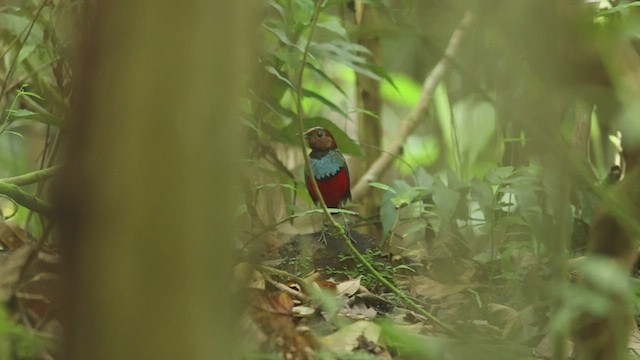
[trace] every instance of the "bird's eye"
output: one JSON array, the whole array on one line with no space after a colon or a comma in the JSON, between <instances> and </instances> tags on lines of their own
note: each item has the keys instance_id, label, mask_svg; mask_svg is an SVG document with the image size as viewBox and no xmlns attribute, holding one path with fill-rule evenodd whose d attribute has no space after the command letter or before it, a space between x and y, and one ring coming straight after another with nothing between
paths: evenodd
<instances>
[{"instance_id":1,"label":"bird's eye","mask_svg":"<svg viewBox=\"0 0 640 360\"><path fill-rule=\"evenodd\" d=\"M316 135L318 138L322 138L324 134L324 133L320 131L316 133Z\"/></svg>"}]
</instances>

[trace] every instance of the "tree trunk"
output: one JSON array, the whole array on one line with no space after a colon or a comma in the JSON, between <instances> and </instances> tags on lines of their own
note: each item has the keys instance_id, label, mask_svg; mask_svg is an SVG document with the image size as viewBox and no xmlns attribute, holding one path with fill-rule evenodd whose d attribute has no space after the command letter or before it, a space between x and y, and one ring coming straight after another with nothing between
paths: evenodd
<instances>
[{"instance_id":1,"label":"tree trunk","mask_svg":"<svg viewBox=\"0 0 640 360\"><path fill-rule=\"evenodd\" d=\"M235 155L240 153L237 108L249 35L255 19L251 7L242 2L216 1L192 2L108 0L100 2L88 18L77 75L71 138L67 145L68 165L60 178L55 192L62 229L61 234L69 265L67 271L70 314L67 318L67 359L230 359L234 341L232 327L236 316L235 299L230 295L233 199L230 180L235 176Z\"/></svg>"},{"instance_id":2,"label":"tree trunk","mask_svg":"<svg viewBox=\"0 0 640 360\"><path fill-rule=\"evenodd\" d=\"M371 114L381 115L382 101L379 81L356 72L357 107L368 112L360 112L358 116L358 125L359 139L365 155L364 159L356 165L356 178L363 174L379 156L382 145L382 125L379 118ZM365 5L360 1L356 1L355 16L359 29L358 43L371 51L372 57L371 61L375 63L379 61L380 47L380 40L378 35L379 15L377 8ZM360 212L362 216L369 218L378 214L380 199L379 192L374 192L370 189L367 195L362 198ZM379 238L381 234L380 227L370 233L375 237Z\"/></svg>"}]
</instances>

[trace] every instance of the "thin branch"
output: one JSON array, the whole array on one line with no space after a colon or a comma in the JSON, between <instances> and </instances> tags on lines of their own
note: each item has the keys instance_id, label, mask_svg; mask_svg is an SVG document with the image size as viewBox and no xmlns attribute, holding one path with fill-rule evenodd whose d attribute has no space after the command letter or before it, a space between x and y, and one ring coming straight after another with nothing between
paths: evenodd
<instances>
[{"instance_id":1,"label":"thin branch","mask_svg":"<svg viewBox=\"0 0 640 360\"><path fill-rule=\"evenodd\" d=\"M43 200L32 194L23 190L17 185L0 181L0 195L6 195L17 203L33 211L44 215L50 217L53 213L51 205Z\"/></svg>"},{"instance_id":2,"label":"thin branch","mask_svg":"<svg viewBox=\"0 0 640 360\"><path fill-rule=\"evenodd\" d=\"M56 175L60 171L61 166L55 166L51 167L25 174L7 178L3 179L0 179L0 182L13 185L22 186L40 182L41 181L48 179Z\"/></svg>"},{"instance_id":3,"label":"thin branch","mask_svg":"<svg viewBox=\"0 0 640 360\"><path fill-rule=\"evenodd\" d=\"M452 66L452 62L450 59L454 58L458 51L464 34L467 30L474 20L474 14L467 12L452 35L444 55L424 81L422 91L418 102L402 122L402 126L399 131L399 136L390 145L388 151L381 154L373 163L352 189L352 196L355 202L360 201L366 193L368 188L368 183L379 179L389 168L392 164L395 157L401 154L404 143L408 137L417 127L420 123L423 114L430 104L433 92Z\"/></svg>"}]
</instances>

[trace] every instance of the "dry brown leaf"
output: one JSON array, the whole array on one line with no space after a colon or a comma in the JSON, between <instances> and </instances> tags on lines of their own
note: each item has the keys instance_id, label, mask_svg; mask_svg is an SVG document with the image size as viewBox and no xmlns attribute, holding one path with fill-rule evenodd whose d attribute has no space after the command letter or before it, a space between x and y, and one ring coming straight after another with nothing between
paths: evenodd
<instances>
[{"instance_id":1,"label":"dry brown leaf","mask_svg":"<svg viewBox=\"0 0 640 360\"><path fill-rule=\"evenodd\" d=\"M321 339L322 344L329 350L339 352L349 352L357 348L360 336L363 336L369 341L376 343L378 342L381 330L380 326L372 322L366 321L357 321L340 329L332 334L326 336Z\"/></svg>"},{"instance_id":2,"label":"dry brown leaf","mask_svg":"<svg viewBox=\"0 0 640 360\"><path fill-rule=\"evenodd\" d=\"M520 333L523 327L523 323L518 311L505 305L492 303L485 306L488 308L491 323L503 328L502 334L503 338Z\"/></svg>"},{"instance_id":3,"label":"dry brown leaf","mask_svg":"<svg viewBox=\"0 0 640 360\"><path fill-rule=\"evenodd\" d=\"M359 290L361 277L358 277L358 278L342 282L342 283L337 284L337 294L340 295L344 295L348 297L352 296Z\"/></svg>"},{"instance_id":4,"label":"dry brown leaf","mask_svg":"<svg viewBox=\"0 0 640 360\"><path fill-rule=\"evenodd\" d=\"M640 331L637 326L632 326L632 330L631 330L628 342L628 348L630 352L636 354L640 353Z\"/></svg>"},{"instance_id":5,"label":"dry brown leaf","mask_svg":"<svg viewBox=\"0 0 640 360\"><path fill-rule=\"evenodd\" d=\"M250 316L268 338L269 344L275 351L282 352L283 358L305 360L314 358L313 351L317 346L314 336L308 328L297 328L293 310L293 299L287 294L283 292L279 292L270 294L265 291L257 290L251 290L251 305L249 309Z\"/></svg>"},{"instance_id":6,"label":"dry brown leaf","mask_svg":"<svg viewBox=\"0 0 640 360\"><path fill-rule=\"evenodd\" d=\"M0 302L5 303L12 297L15 291L16 285L20 278L23 268L28 260L33 251L33 247L25 245L11 253L8 256L0 266Z\"/></svg>"},{"instance_id":7,"label":"dry brown leaf","mask_svg":"<svg viewBox=\"0 0 640 360\"><path fill-rule=\"evenodd\" d=\"M320 288L334 294L338 292L337 288L338 286L335 282L328 280L322 280L318 279L313 282Z\"/></svg>"},{"instance_id":8,"label":"dry brown leaf","mask_svg":"<svg viewBox=\"0 0 640 360\"><path fill-rule=\"evenodd\" d=\"M3 247L11 250L15 250L27 244L29 244L30 240L26 232L16 224L9 221L5 221L0 217L0 243Z\"/></svg>"},{"instance_id":9,"label":"dry brown leaf","mask_svg":"<svg viewBox=\"0 0 640 360\"><path fill-rule=\"evenodd\" d=\"M356 302L353 306L344 308L340 311L340 315L344 316L353 320L372 320L377 315L377 311L373 308L368 306L362 302Z\"/></svg>"}]
</instances>

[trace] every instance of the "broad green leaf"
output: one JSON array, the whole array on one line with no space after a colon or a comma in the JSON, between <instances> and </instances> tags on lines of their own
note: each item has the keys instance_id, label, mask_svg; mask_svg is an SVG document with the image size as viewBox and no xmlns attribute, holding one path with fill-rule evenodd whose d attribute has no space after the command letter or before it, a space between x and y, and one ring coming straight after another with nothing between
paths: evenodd
<instances>
[{"instance_id":1,"label":"broad green leaf","mask_svg":"<svg viewBox=\"0 0 640 360\"><path fill-rule=\"evenodd\" d=\"M463 100L456 102L453 107L453 112L456 125L456 130L458 134L458 143L461 153L462 158L466 168L470 169L472 164L476 161L480 154L489 144L494 136L496 129L496 113L493 104L485 101L477 101L472 98L467 98Z\"/></svg>"},{"instance_id":2,"label":"broad green leaf","mask_svg":"<svg viewBox=\"0 0 640 360\"><path fill-rule=\"evenodd\" d=\"M447 91L447 88L444 82L439 82L433 95L433 100L434 108L439 125L442 132L442 137L446 151L445 152L449 165L458 169L456 153L459 151L455 146L454 135L452 125L452 117L451 108Z\"/></svg>"},{"instance_id":3,"label":"broad green leaf","mask_svg":"<svg viewBox=\"0 0 640 360\"><path fill-rule=\"evenodd\" d=\"M514 171L514 167L510 166L505 167L501 167L490 169L486 173L485 177L489 183L496 185L504 183L507 179Z\"/></svg>"},{"instance_id":4,"label":"broad green leaf","mask_svg":"<svg viewBox=\"0 0 640 360\"><path fill-rule=\"evenodd\" d=\"M416 184L422 187L426 188L431 189L434 183L435 179L432 175L427 172L424 168L420 167L415 171L414 175L416 179Z\"/></svg>"},{"instance_id":5,"label":"broad green leaf","mask_svg":"<svg viewBox=\"0 0 640 360\"><path fill-rule=\"evenodd\" d=\"M435 182L433 189L433 200L437 207L437 211L443 223L449 222L453 217L455 213L459 203L461 195L459 192L450 189L440 182Z\"/></svg>"},{"instance_id":6,"label":"broad green leaf","mask_svg":"<svg viewBox=\"0 0 640 360\"><path fill-rule=\"evenodd\" d=\"M491 213L493 210L493 202L494 196L493 191L490 185L486 182L481 181L477 179L473 179L471 182L471 195L477 202L485 216L486 219L490 219L492 214Z\"/></svg>"},{"instance_id":7,"label":"broad green leaf","mask_svg":"<svg viewBox=\"0 0 640 360\"><path fill-rule=\"evenodd\" d=\"M404 191L400 193L399 193L395 196L391 198L392 203L394 204L397 209L410 205L415 197L416 193L415 191Z\"/></svg>"},{"instance_id":8,"label":"broad green leaf","mask_svg":"<svg viewBox=\"0 0 640 360\"><path fill-rule=\"evenodd\" d=\"M385 190L380 207L380 217L382 225L383 235L386 238L389 233L396 222L398 214L397 208L396 207L391 200L394 193Z\"/></svg>"}]
</instances>

